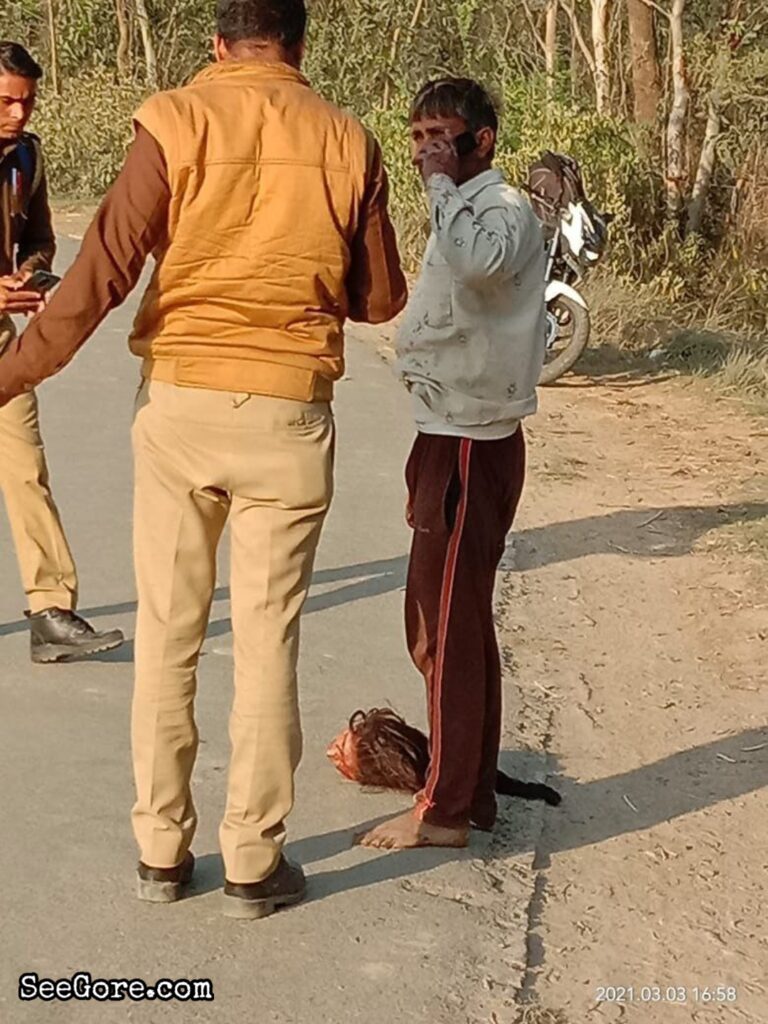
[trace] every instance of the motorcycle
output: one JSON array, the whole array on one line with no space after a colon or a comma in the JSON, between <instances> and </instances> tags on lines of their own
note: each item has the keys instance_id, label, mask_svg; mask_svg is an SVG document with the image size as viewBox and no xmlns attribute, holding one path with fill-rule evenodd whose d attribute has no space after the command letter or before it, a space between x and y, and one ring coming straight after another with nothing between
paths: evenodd
<instances>
[{"instance_id":1,"label":"motorcycle","mask_svg":"<svg viewBox=\"0 0 768 1024\"><path fill-rule=\"evenodd\" d=\"M589 306L578 287L588 271L600 261L607 247L609 225L614 218L611 214L597 212L585 198L558 211L557 223L547 246L546 287L547 326L545 363L538 383L544 385L553 383L574 366L589 343L591 326Z\"/></svg>"},{"instance_id":2,"label":"motorcycle","mask_svg":"<svg viewBox=\"0 0 768 1024\"><path fill-rule=\"evenodd\" d=\"M609 223L614 219L612 215L598 212L588 199L579 163L572 156L547 150L529 168L527 183L522 186L529 196L533 208L542 223L547 250L546 275L546 300L547 316L545 361L539 384L550 384L572 368L588 344L590 333L590 313L588 305L578 288L588 270L599 262L607 247Z\"/></svg>"}]
</instances>

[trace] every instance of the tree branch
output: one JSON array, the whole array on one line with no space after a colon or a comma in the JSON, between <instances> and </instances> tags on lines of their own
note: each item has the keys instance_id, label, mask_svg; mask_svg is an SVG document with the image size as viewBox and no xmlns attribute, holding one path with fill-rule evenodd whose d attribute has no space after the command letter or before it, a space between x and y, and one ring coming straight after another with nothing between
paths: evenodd
<instances>
[{"instance_id":1,"label":"tree branch","mask_svg":"<svg viewBox=\"0 0 768 1024\"><path fill-rule=\"evenodd\" d=\"M543 53L546 55L547 51L546 43L536 26L532 13L527 0L522 0L522 4L528 21L533 35L540 47Z\"/></svg>"},{"instance_id":2,"label":"tree branch","mask_svg":"<svg viewBox=\"0 0 768 1024\"><path fill-rule=\"evenodd\" d=\"M667 19L671 21L671 13L666 10L653 0L640 0L646 6L654 10Z\"/></svg>"},{"instance_id":3,"label":"tree branch","mask_svg":"<svg viewBox=\"0 0 768 1024\"><path fill-rule=\"evenodd\" d=\"M418 27L418 23L424 6L425 0L417 0L409 28L412 32Z\"/></svg>"},{"instance_id":4,"label":"tree branch","mask_svg":"<svg viewBox=\"0 0 768 1024\"><path fill-rule=\"evenodd\" d=\"M691 200L689 206L688 233L701 234L707 202L710 191L717 158L717 151L722 129L722 99L719 93L715 91L709 96L707 125Z\"/></svg>"},{"instance_id":5,"label":"tree branch","mask_svg":"<svg viewBox=\"0 0 768 1024\"><path fill-rule=\"evenodd\" d=\"M596 65L594 57L586 41L577 17L574 4L567 5L564 0L560 0L561 7L570 19L573 35L581 50L591 73L594 78L596 74Z\"/></svg>"},{"instance_id":6,"label":"tree branch","mask_svg":"<svg viewBox=\"0 0 768 1024\"><path fill-rule=\"evenodd\" d=\"M57 24L55 0L48 0L47 5L48 22L49 44L51 61L52 83L53 89L56 96L61 96L59 64L58 47Z\"/></svg>"},{"instance_id":7,"label":"tree branch","mask_svg":"<svg viewBox=\"0 0 768 1024\"><path fill-rule=\"evenodd\" d=\"M398 24L394 31L392 41L390 56L390 68L394 66L397 55L399 43L402 35L402 25ZM417 28L425 4L425 0L416 0L414 10L408 30L412 32ZM382 100L384 110L389 108L392 86L392 75L388 73L386 78L384 92Z\"/></svg>"}]
</instances>

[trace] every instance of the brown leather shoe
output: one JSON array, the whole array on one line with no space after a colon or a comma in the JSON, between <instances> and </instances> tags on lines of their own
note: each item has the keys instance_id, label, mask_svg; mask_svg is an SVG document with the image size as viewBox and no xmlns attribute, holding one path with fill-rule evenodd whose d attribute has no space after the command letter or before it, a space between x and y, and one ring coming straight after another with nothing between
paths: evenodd
<instances>
[{"instance_id":1,"label":"brown leather shoe","mask_svg":"<svg viewBox=\"0 0 768 1024\"><path fill-rule=\"evenodd\" d=\"M244 884L225 882L223 902L223 912L225 916L241 919L254 920L269 916L282 907L293 905L302 901L306 893L306 881L302 868L288 861L282 855L276 869L265 879L259 882Z\"/></svg>"},{"instance_id":2,"label":"brown leather shoe","mask_svg":"<svg viewBox=\"0 0 768 1024\"><path fill-rule=\"evenodd\" d=\"M193 874L195 863L195 859L192 853L188 852L180 865L169 869L151 867L140 861L138 865L137 878L137 893L140 900L157 903L170 903L179 900L182 896L185 888L190 884Z\"/></svg>"}]
</instances>

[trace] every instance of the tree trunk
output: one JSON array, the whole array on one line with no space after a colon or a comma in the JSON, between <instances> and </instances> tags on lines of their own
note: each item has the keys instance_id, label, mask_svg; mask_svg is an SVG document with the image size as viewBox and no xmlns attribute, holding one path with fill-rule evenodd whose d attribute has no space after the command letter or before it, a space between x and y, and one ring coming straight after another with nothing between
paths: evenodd
<instances>
[{"instance_id":1,"label":"tree trunk","mask_svg":"<svg viewBox=\"0 0 768 1024\"><path fill-rule=\"evenodd\" d=\"M49 37L50 62L52 87L56 97L61 95L57 29L56 24L56 19L55 0L47 0L48 27Z\"/></svg>"},{"instance_id":2,"label":"tree trunk","mask_svg":"<svg viewBox=\"0 0 768 1024\"><path fill-rule=\"evenodd\" d=\"M672 57L673 99L667 130L667 205L668 217L679 224L684 207L685 187L687 178L686 155L686 133L690 96L686 66L683 18L686 0L673 0L670 18Z\"/></svg>"},{"instance_id":3,"label":"tree trunk","mask_svg":"<svg viewBox=\"0 0 768 1024\"><path fill-rule=\"evenodd\" d=\"M612 0L591 0L592 8L592 34L595 68L596 102L598 113L603 114L609 113L611 85L609 63L609 27L611 4Z\"/></svg>"},{"instance_id":4,"label":"tree trunk","mask_svg":"<svg viewBox=\"0 0 768 1024\"><path fill-rule=\"evenodd\" d=\"M552 99L554 95L558 60L557 47L557 18L559 6L559 0L548 0L546 12L545 45L545 53L548 99Z\"/></svg>"},{"instance_id":5,"label":"tree trunk","mask_svg":"<svg viewBox=\"0 0 768 1024\"><path fill-rule=\"evenodd\" d=\"M689 233L701 234L706 206L717 158L717 145L722 129L721 98L717 92L713 92L709 98L708 109L708 120L690 205L687 229Z\"/></svg>"},{"instance_id":6,"label":"tree trunk","mask_svg":"<svg viewBox=\"0 0 768 1024\"><path fill-rule=\"evenodd\" d=\"M568 16L571 26L572 54L578 48L582 54L593 78L596 79L596 70L594 57L587 43L580 25L575 6L575 0L568 3L564 0L560 0L561 6ZM574 83L576 82L575 67L576 62L572 61L572 76Z\"/></svg>"},{"instance_id":7,"label":"tree trunk","mask_svg":"<svg viewBox=\"0 0 768 1024\"><path fill-rule=\"evenodd\" d=\"M572 101L575 101L579 91L579 69L578 64L579 48L577 38L571 24L570 41L570 58L569 62L570 72L570 88Z\"/></svg>"},{"instance_id":8,"label":"tree trunk","mask_svg":"<svg viewBox=\"0 0 768 1024\"><path fill-rule=\"evenodd\" d=\"M657 118L662 96L662 85L655 30L654 10L642 0L627 0L627 9L631 46L635 120L640 123L652 123Z\"/></svg>"},{"instance_id":9,"label":"tree trunk","mask_svg":"<svg viewBox=\"0 0 768 1024\"><path fill-rule=\"evenodd\" d=\"M142 39L145 59L147 84L155 90L159 87L157 68L157 59L148 12L145 0L135 0L136 12Z\"/></svg>"},{"instance_id":10,"label":"tree trunk","mask_svg":"<svg viewBox=\"0 0 768 1024\"><path fill-rule=\"evenodd\" d=\"M128 16L126 4L128 0L115 0L116 17L118 29L118 41L116 53L116 61L119 78L125 79L130 76L130 61Z\"/></svg>"}]
</instances>

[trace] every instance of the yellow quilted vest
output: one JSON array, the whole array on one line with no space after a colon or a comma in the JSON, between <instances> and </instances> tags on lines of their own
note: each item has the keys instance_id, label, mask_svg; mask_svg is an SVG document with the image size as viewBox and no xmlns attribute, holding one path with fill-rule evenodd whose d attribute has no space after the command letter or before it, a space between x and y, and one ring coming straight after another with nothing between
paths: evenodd
<instances>
[{"instance_id":1,"label":"yellow quilted vest","mask_svg":"<svg viewBox=\"0 0 768 1024\"><path fill-rule=\"evenodd\" d=\"M334 381L343 374L343 326L347 313L346 282L353 239L365 190L372 141L358 121L316 96L298 70L286 65L254 62L212 64L184 88L155 95L140 108L135 118L161 144L167 163L171 194L167 245L156 254L157 266L138 313L131 338L131 350L144 360L144 376L184 385L262 394L304 401L330 400Z\"/></svg>"}]
</instances>

